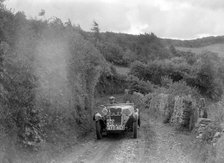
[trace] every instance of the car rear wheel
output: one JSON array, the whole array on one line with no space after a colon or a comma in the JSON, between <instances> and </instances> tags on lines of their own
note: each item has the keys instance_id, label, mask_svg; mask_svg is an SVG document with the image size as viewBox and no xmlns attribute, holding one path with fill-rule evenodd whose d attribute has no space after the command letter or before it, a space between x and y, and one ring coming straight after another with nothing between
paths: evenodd
<instances>
[{"instance_id":1,"label":"car rear wheel","mask_svg":"<svg viewBox=\"0 0 224 163\"><path fill-rule=\"evenodd\" d=\"M102 139L102 131L100 121L97 121L96 124L96 133L97 139Z\"/></svg>"},{"instance_id":2,"label":"car rear wheel","mask_svg":"<svg viewBox=\"0 0 224 163\"><path fill-rule=\"evenodd\" d=\"M137 122L135 122L137 121L133 122L133 137L136 138L137 138Z\"/></svg>"}]
</instances>

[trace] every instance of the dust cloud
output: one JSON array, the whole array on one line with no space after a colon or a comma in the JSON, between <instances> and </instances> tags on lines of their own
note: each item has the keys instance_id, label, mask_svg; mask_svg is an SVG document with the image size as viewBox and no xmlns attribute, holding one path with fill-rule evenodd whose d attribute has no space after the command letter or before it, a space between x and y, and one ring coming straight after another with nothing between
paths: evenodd
<instances>
[{"instance_id":1,"label":"dust cloud","mask_svg":"<svg viewBox=\"0 0 224 163\"><path fill-rule=\"evenodd\" d=\"M69 54L68 46L67 42L62 39L47 39L40 41L36 48L36 53L35 57L36 63L35 68L35 72L38 78L38 83L39 83L37 91L37 98L38 100L42 99L46 99L52 104L57 107L54 109L61 109L69 107L71 103L71 92L69 88L68 79L67 77L68 75L67 61L69 57L70 52Z\"/></svg>"}]
</instances>

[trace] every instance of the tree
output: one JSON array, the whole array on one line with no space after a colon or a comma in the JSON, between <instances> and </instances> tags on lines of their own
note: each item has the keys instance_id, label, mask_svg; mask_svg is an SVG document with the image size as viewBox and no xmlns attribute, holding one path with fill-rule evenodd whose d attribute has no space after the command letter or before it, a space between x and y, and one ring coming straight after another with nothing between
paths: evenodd
<instances>
[{"instance_id":1,"label":"tree","mask_svg":"<svg viewBox=\"0 0 224 163\"><path fill-rule=\"evenodd\" d=\"M90 29L93 31L95 40L97 43L100 39L100 34L99 36L100 32L100 31L98 23L95 21L93 21L93 27Z\"/></svg>"},{"instance_id":2,"label":"tree","mask_svg":"<svg viewBox=\"0 0 224 163\"><path fill-rule=\"evenodd\" d=\"M198 73L197 72L196 81L196 85L198 88L201 94L202 94L208 97L213 100L218 101L221 97L223 93L222 86L221 82L217 82L219 81L216 79L215 73L213 67L210 63L204 63L201 67Z\"/></svg>"},{"instance_id":3,"label":"tree","mask_svg":"<svg viewBox=\"0 0 224 163\"><path fill-rule=\"evenodd\" d=\"M179 56L177 51L175 47L172 45L169 47L170 52L175 56Z\"/></svg>"},{"instance_id":4,"label":"tree","mask_svg":"<svg viewBox=\"0 0 224 163\"><path fill-rule=\"evenodd\" d=\"M4 58L6 53L8 49L9 48L7 43L4 42L0 43L0 108L2 104L6 102L6 94L5 85L6 81L5 76Z\"/></svg>"},{"instance_id":5,"label":"tree","mask_svg":"<svg viewBox=\"0 0 224 163\"><path fill-rule=\"evenodd\" d=\"M0 9L4 7L3 2L6 0L0 0Z\"/></svg>"},{"instance_id":6,"label":"tree","mask_svg":"<svg viewBox=\"0 0 224 163\"><path fill-rule=\"evenodd\" d=\"M44 16L45 14L45 10L43 9L42 8L38 15L40 16Z\"/></svg>"},{"instance_id":7,"label":"tree","mask_svg":"<svg viewBox=\"0 0 224 163\"><path fill-rule=\"evenodd\" d=\"M137 58L134 52L129 49L127 49L124 53L123 58L124 62L128 65L136 60Z\"/></svg>"}]
</instances>

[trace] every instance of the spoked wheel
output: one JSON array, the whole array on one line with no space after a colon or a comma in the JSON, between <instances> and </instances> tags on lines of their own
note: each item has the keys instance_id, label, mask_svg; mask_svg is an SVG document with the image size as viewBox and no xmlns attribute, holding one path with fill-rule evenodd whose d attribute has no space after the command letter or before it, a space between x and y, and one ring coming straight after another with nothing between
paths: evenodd
<instances>
[{"instance_id":1,"label":"spoked wheel","mask_svg":"<svg viewBox=\"0 0 224 163\"><path fill-rule=\"evenodd\" d=\"M102 130L101 126L100 121L97 121L96 124L96 133L97 139L102 139Z\"/></svg>"},{"instance_id":2,"label":"spoked wheel","mask_svg":"<svg viewBox=\"0 0 224 163\"><path fill-rule=\"evenodd\" d=\"M137 122L135 122L137 121L133 122L133 137L136 138L137 138Z\"/></svg>"}]
</instances>

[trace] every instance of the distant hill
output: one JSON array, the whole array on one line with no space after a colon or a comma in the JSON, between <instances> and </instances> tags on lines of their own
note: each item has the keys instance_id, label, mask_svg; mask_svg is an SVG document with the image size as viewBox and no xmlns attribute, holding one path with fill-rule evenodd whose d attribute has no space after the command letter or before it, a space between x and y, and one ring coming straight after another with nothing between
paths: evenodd
<instances>
[{"instance_id":1,"label":"distant hill","mask_svg":"<svg viewBox=\"0 0 224 163\"><path fill-rule=\"evenodd\" d=\"M122 67L127 67L133 62L137 60L146 63L151 61L158 60L168 59L176 56L170 48L172 46L181 51L188 52L192 52L197 54L202 53L206 51L210 51L211 52L216 53L220 56L224 56L224 36L213 36L195 39L189 40L166 39L157 37L154 33L147 33L138 35L134 35L121 33L106 32L98 33L98 42L97 46L100 51L103 55L106 60L114 65ZM88 40L94 40L94 33L90 32L84 32L83 35ZM126 74L127 70L120 68L115 68L122 74Z\"/></svg>"},{"instance_id":2,"label":"distant hill","mask_svg":"<svg viewBox=\"0 0 224 163\"><path fill-rule=\"evenodd\" d=\"M172 45L176 47L176 46L180 47L184 47L195 48L200 47L207 46L215 44L224 44L224 36L211 36L209 37L200 38L196 39L188 40L183 40L167 39L161 39L161 42L166 46L170 46Z\"/></svg>"},{"instance_id":3,"label":"distant hill","mask_svg":"<svg viewBox=\"0 0 224 163\"><path fill-rule=\"evenodd\" d=\"M172 45L176 47L196 48L206 47L202 49L209 50L211 47L212 51L219 53L221 49L223 51L222 44L224 44L224 36L208 36L210 37L206 37L189 40L168 39L166 39L157 37L162 44L166 47L168 47ZM137 40L139 39L139 35L135 35L129 34L119 33L108 32L104 33L101 33L101 37L102 37L104 41L113 42L115 42L125 47L132 47L133 49L133 44L136 44ZM151 35L154 35L152 32ZM215 45L213 46L210 45Z\"/></svg>"},{"instance_id":4,"label":"distant hill","mask_svg":"<svg viewBox=\"0 0 224 163\"><path fill-rule=\"evenodd\" d=\"M224 57L224 43L220 43L218 44L212 44L207 46L197 47L191 47L193 48L187 47L175 46L176 49L182 51L188 52L192 52L198 54L208 51L215 53L217 53L220 57Z\"/></svg>"},{"instance_id":5,"label":"distant hill","mask_svg":"<svg viewBox=\"0 0 224 163\"><path fill-rule=\"evenodd\" d=\"M173 46L178 50L186 52L192 52L198 54L208 51L213 53L217 53L219 56L224 57L224 36L209 36L211 37L207 37L190 40L184 40L166 39L161 39L162 44L167 47Z\"/></svg>"},{"instance_id":6,"label":"distant hill","mask_svg":"<svg viewBox=\"0 0 224 163\"><path fill-rule=\"evenodd\" d=\"M156 36L156 35L152 33L148 34L148 33L138 35L134 35L119 33L108 32L102 33L93 33L83 32L83 36L88 40L92 41L96 46L97 48L107 61L114 65L123 67L127 67L133 62L137 60L145 63L148 62L156 60L168 59L172 57L172 53L162 44L161 39Z\"/></svg>"}]
</instances>

